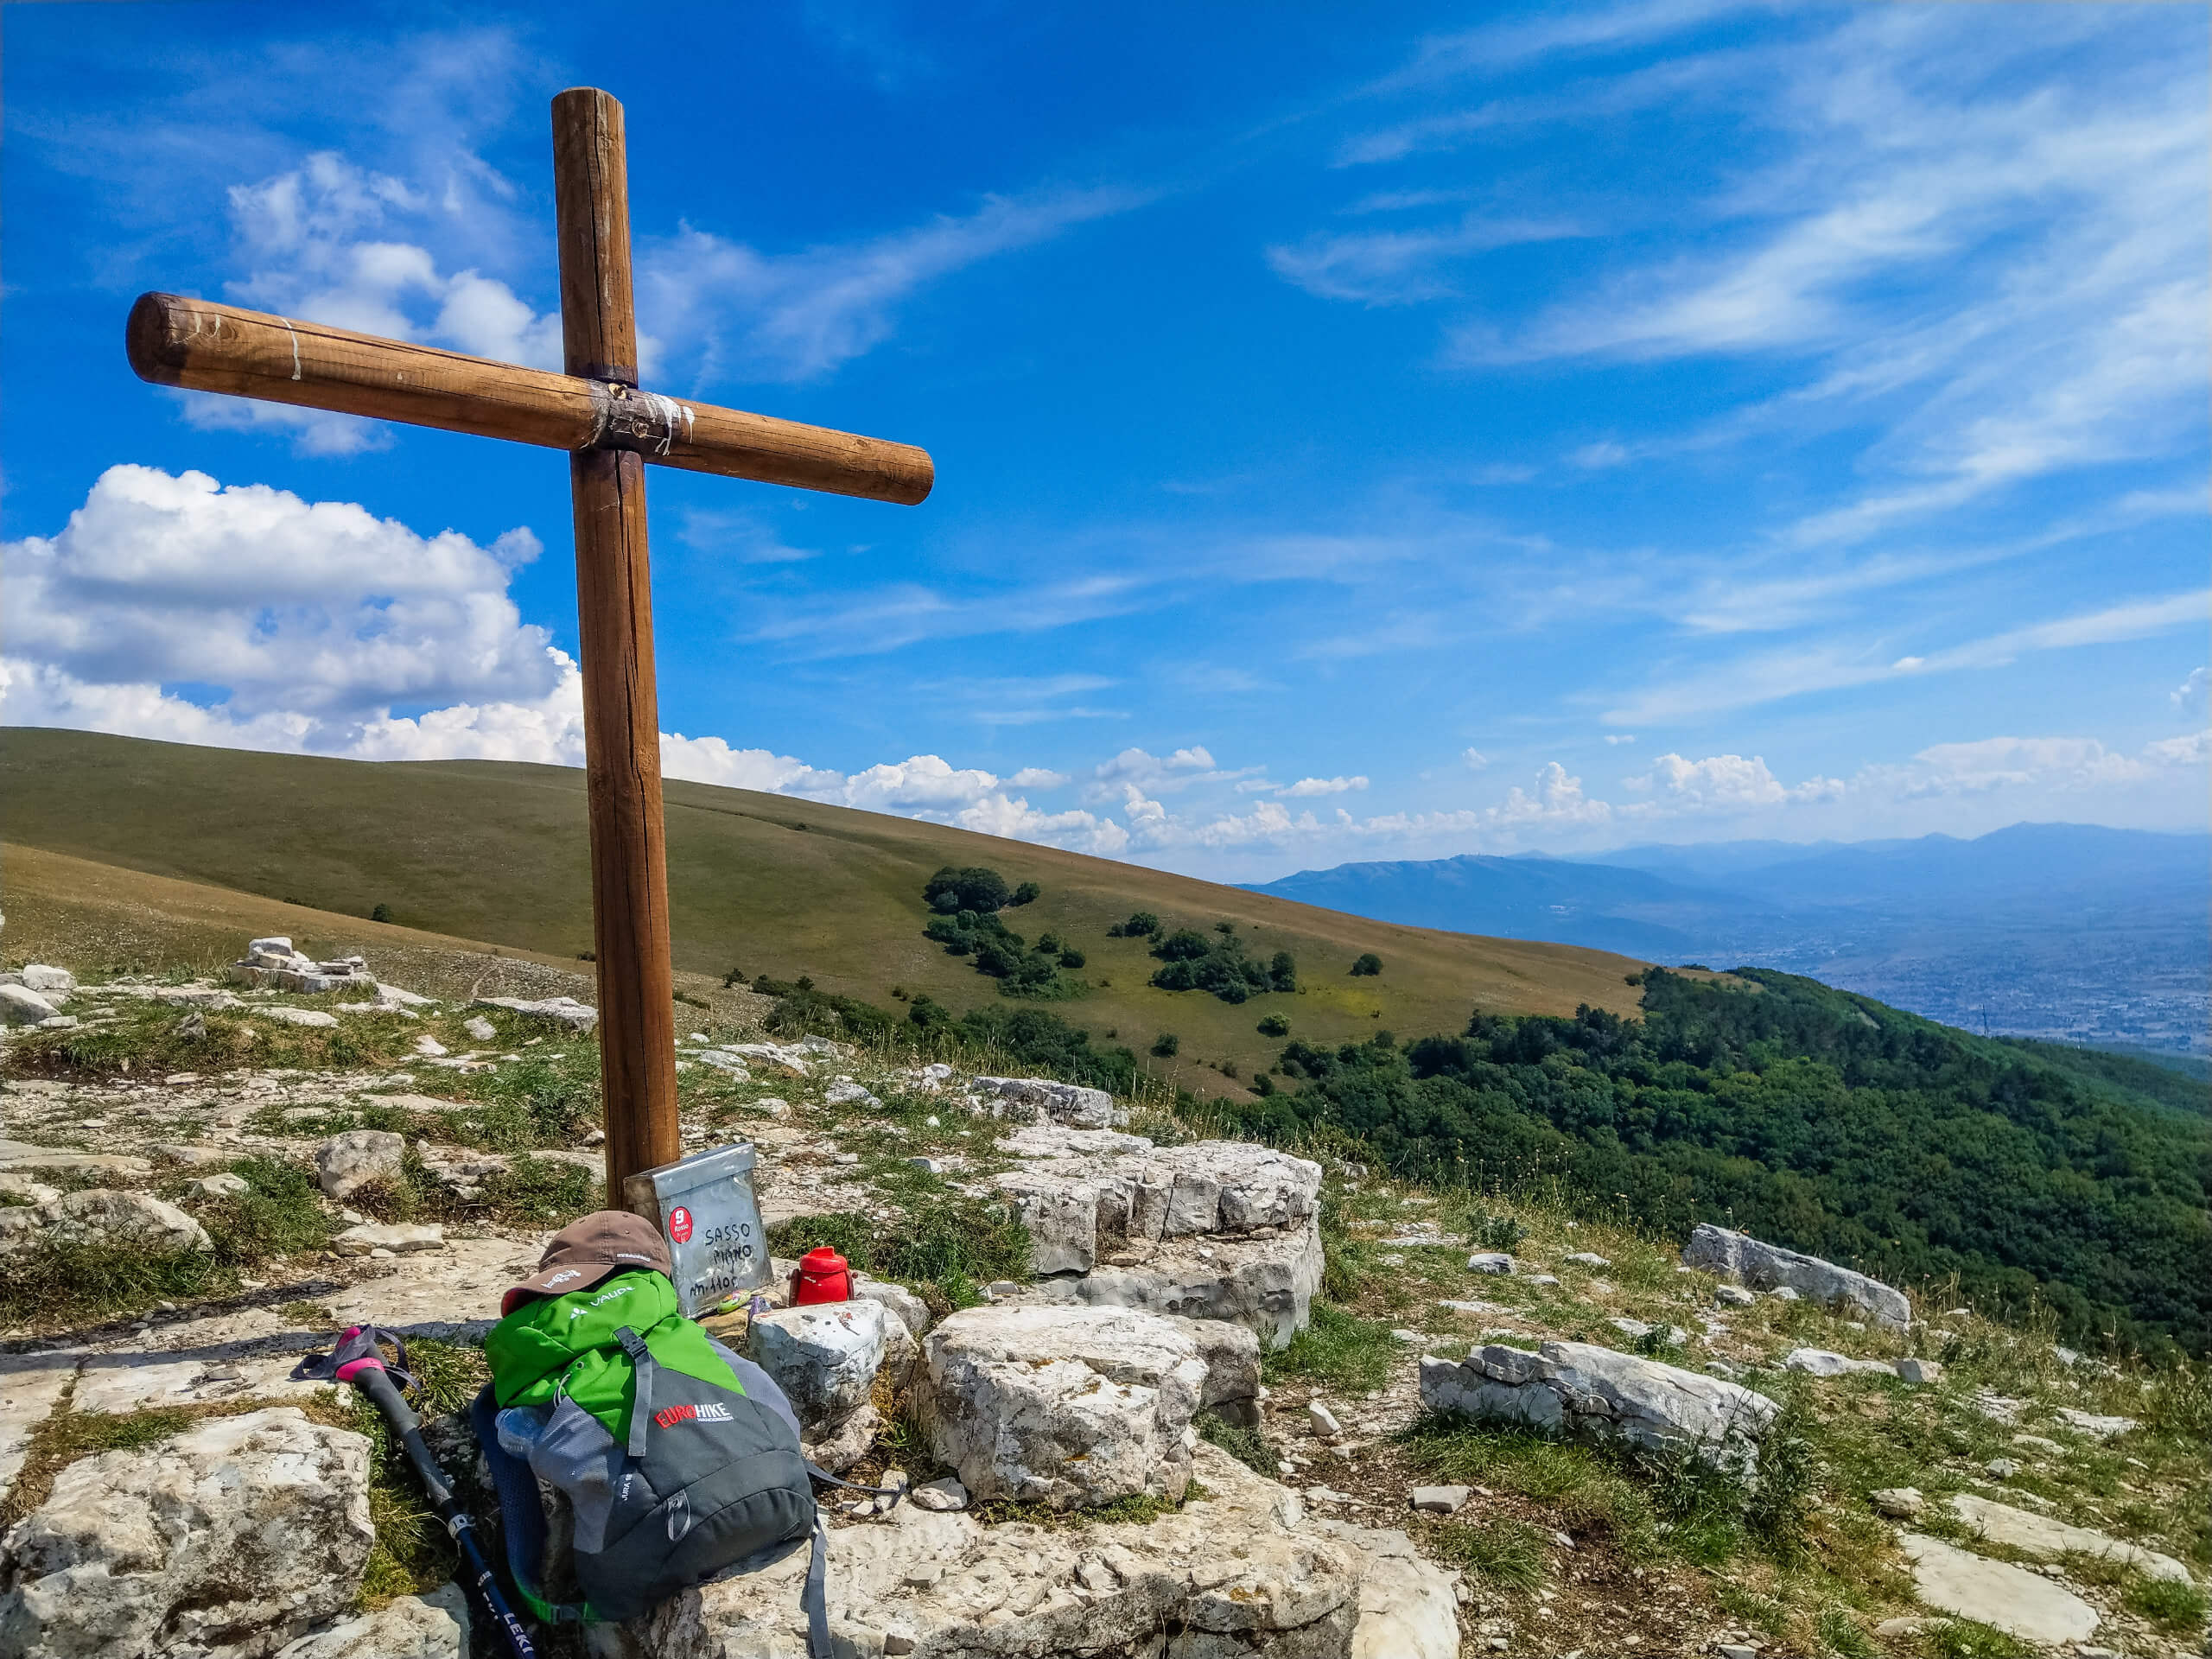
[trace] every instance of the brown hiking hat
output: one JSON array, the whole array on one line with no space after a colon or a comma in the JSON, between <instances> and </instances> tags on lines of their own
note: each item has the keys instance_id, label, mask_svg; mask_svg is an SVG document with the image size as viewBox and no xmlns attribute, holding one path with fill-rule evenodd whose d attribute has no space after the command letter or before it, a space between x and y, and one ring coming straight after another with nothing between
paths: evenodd
<instances>
[{"instance_id":1,"label":"brown hiking hat","mask_svg":"<svg viewBox=\"0 0 2212 1659\"><path fill-rule=\"evenodd\" d=\"M544 1248L537 1272L511 1287L503 1296L500 1311L505 1316L530 1296L556 1296L591 1287L616 1272L650 1268L672 1277L672 1262L668 1247L654 1224L633 1212L607 1210L591 1213L557 1232Z\"/></svg>"}]
</instances>

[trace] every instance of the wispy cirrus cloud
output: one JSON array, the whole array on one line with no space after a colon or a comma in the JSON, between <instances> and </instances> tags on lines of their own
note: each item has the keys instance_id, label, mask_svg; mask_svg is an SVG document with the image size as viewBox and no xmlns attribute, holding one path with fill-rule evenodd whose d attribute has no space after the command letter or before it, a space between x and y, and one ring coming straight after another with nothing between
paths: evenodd
<instances>
[{"instance_id":1,"label":"wispy cirrus cloud","mask_svg":"<svg viewBox=\"0 0 2212 1659\"><path fill-rule=\"evenodd\" d=\"M1680 678L1662 678L1609 707L1601 717L1615 725L1664 724L1812 693L1840 690L1915 676L2003 666L2025 654L2145 639L2203 624L2212 613L2212 588L2132 601L2009 630L1918 654L1898 654L1878 639L1762 652L1705 665Z\"/></svg>"},{"instance_id":2,"label":"wispy cirrus cloud","mask_svg":"<svg viewBox=\"0 0 2212 1659\"><path fill-rule=\"evenodd\" d=\"M641 320L671 344L674 372L701 385L729 380L797 382L817 378L890 338L899 306L929 284L982 261L1048 241L1076 226L1129 211L1154 199L1147 191L1111 186L988 196L976 209L861 240L773 254L688 225L640 246L639 293Z\"/></svg>"}]
</instances>

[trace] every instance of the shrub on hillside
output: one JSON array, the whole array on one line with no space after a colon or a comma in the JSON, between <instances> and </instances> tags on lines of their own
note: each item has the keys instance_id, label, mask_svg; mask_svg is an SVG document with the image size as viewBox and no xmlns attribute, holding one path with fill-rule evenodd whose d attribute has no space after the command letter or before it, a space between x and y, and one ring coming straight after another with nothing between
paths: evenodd
<instances>
[{"instance_id":1,"label":"shrub on hillside","mask_svg":"<svg viewBox=\"0 0 2212 1659\"><path fill-rule=\"evenodd\" d=\"M1109 926L1107 931L1109 937L1133 938L1147 938L1155 936L1160 931L1162 925L1159 917L1149 912L1140 911L1133 913L1127 921Z\"/></svg>"},{"instance_id":2,"label":"shrub on hillside","mask_svg":"<svg viewBox=\"0 0 2212 1659\"><path fill-rule=\"evenodd\" d=\"M949 915L964 911L992 914L1013 902L1013 891L997 871L983 867L944 868L933 874L923 890L924 901L940 914Z\"/></svg>"},{"instance_id":3,"label":"shrub on hillside","mask_svg":"<svg viewBox=\"0 0 2212 1659\"><path fill-rule=\"evenodd\" d=\"M1153 1055L1161 1058L1172 1058L1177 1055L1179 1050L1179 1037L1174 1033L1161 1033L1155 1038L1150 1051Z\"/></svg>"},{"instance_id":4,"label":"shrub on hillside","mask_svg":"<svg viewBox=\"0 0 2212 1659\"><path fill-rule=\"evenodd\" d=\"M1352 976L1377 976L1382 972L1382 963L1379 956L1372 952L1365 952L1357 957L1349 971Z\"/></svg>"},{"instance_id":5,"label":"shrub on hillside","mask_svg":"<svg viewBox=\"0 0 2212 1659\"><path fill-rule=\"evenodd\" d=\"M1287 1036L1290 1030L1290 1025L1287 1017L1280 1013L1268 1014L1259 1021L1256 1028L1260 1034L1278 1038Z\"/></svg>"},{"instance_id":6,"label":"shrub on hillside","mask_svg":"<svg viewBox=\"0 0 2212 1659\"><path fill-rule=\"evenodd\" d=\"M1263 964L1248 955L1231 923L1217 924L1218 937L1211 940L1192 929L1179 929L1159 941L1152 953L1164 963L1149 981L1155 988L1175 991L1201 989L1235 1005L1267 991L1295 988L1295 965L1287 952L1279 952L1272 963Z\"/></svg>"}]
</instances>

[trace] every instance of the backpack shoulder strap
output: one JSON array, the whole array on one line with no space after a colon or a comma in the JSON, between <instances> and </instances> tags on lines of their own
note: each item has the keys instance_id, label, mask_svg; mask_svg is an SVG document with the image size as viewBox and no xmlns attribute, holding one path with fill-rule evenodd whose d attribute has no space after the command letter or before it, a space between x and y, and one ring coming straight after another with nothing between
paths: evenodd
<instances>
[{"instance_id":1,"label":"backpack shoulder strap","mask_svg":"<svg viewBox=\"0 0 2212 1659\"><path fill-rule=\"evenodd\" d=\"M619 1327L614 1334L634 1366L634 1398L627 1430L626 1454L632 1459L643 1459L647 1449L647 1427L652 1414L652 1402L656 1363L644 1338L628 1325Z\"/></svg>"}]
</instances>

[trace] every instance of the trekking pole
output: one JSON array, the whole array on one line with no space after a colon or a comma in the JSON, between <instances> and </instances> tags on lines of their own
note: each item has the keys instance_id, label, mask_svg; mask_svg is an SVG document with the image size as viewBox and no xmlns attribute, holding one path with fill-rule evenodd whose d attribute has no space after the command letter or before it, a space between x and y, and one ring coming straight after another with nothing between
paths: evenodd
<instances>
[{"instance_id":1,"label":"trekking pole","mask_svg":"<svg viewBox=\"0 0 2212 1659\"><path fill-rule=\"evenodd\" d=\"M406 1371L404 1341L366 1325L349 1328L328 1355L309 1355L291 1373L295 1380L330 1380L352 1385L372 1402L397 1440L461 1555L462 1581L501 1636L512 1659L537 1659L537 1652L525 1630L509 1607L476 1538L474 1521L461 1506L443 1471L423 1439L419 1418L405 1402L378 1345L379 1338L389 1339L397 1350L398 1373L412 1387L414 1378Z\"/></svg>"}]
</instances>

